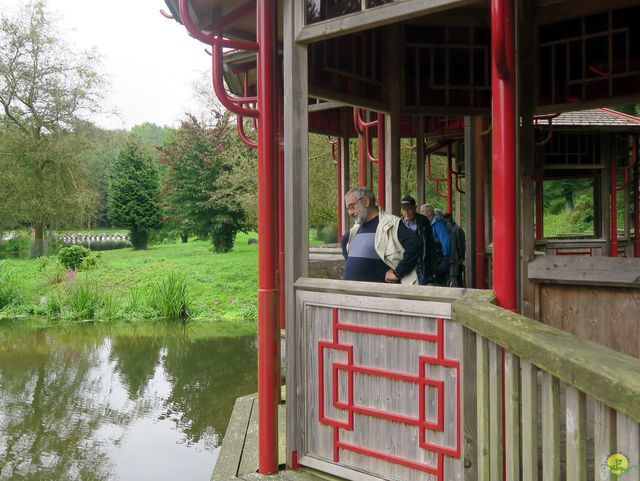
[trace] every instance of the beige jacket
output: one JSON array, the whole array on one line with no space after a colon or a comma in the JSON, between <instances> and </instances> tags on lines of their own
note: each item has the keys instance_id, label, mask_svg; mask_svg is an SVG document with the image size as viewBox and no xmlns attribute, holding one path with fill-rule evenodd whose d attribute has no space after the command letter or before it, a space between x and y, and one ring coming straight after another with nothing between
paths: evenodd
<instances>
[{"instance_id":1,"label":"beige jacket","mask_svg":"<svg viewBox=\"0 0 640 481\"><path fill-rule=\"evenodd\" d=\"M375 248L376 252L386 265L393 269L395 269L402 259L404 254L404 249L398 240L397 233L401 218L385 212L379 208L379 224L376 231L375 240ZM417 284L417 275L415 267L410 273L400 279L402 284ZM356 223L350 230L349 237L346 248L348 253L350 243L360 229L360 224Z\"/></svg>"}]
</instances>

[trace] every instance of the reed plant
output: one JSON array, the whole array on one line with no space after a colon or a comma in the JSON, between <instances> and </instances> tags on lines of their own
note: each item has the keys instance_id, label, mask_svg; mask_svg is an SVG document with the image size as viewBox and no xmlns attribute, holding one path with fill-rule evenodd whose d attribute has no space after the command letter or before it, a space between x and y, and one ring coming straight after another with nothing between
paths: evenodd
<instances>
[{"instance_id":1,"label":"reed plant","mask_svg":"<svg viewBox=\"0 0 640 481\"><path fill-rule=\"evenodd\" d=\"M16 304L20 300L21 296L17 278L14 272L4 260L0 260L0 309Z\"/></svg>"},{"instance_id":2,"label":"reed plant","mask_svg":"<svg viewBox=\"0 0 640 481\"><path fill-rule=\"evenodd\" d=\"M151 295L151 306L156 309L161 318L168 321L187 321L191 315L190 310L192 302L188 292L189 288L186 276L170 272L165 278L153 287Z\"/></svg>"},{"instance_id":3,"label":"reed plant","mask_svg":"<svg viewBox=\"0 0 640 481\"><path fill-rule=\"evenodd\" d=\"M76 279L66 287L66 305L69 309L68 313L70 317L78 319L95 319L97 312L103 305L103 297L96 283L84 277Z\"/></svg>"}]
</instances>

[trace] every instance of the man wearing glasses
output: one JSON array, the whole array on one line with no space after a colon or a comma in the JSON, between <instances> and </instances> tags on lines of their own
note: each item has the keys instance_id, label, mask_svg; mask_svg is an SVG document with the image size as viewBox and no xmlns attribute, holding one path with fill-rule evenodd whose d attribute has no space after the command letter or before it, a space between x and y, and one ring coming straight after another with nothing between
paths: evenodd
<instances>
[{"instance_id":1,"label":"man wearing glasses","mask_svg":"<svg viewBox=\"0 0 640 481\"><path fill-rule=\"evenodd\" d=\"M422 251L422 242L416 233L405 225L399 217L386 213L376 205L374 193L369 189L362 186L350 190L345 196L345 202L349 215L355 220L355 224L342 239L342 249L345 259L344 280L414 284L417 280L416 265Z\"/></svg>"}]
</instances>

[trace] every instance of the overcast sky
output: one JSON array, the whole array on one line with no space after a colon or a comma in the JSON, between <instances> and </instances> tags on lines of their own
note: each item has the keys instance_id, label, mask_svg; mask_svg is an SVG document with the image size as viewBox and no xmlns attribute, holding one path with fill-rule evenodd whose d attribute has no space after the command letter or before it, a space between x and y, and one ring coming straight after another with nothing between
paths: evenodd
<instances>
[{"instance_id":1,"label":"overcast sky","mask_svg":"<svg viewBox=\"0 0 640 481\"><path fill-rule=\"evenodd\" d=\"M58 27L75 50L88 50L95 47L102 56L103 68L110 82L109 90L105 96L107 109L115 109L121 117L105 116L93 119L96 124L108 128L127 128L147 121L162 125L177 125L185 111L197 111L192 99L192 83L202 76L202 71L210 72L210 58L204 51L205 45L188 36L184 27L173 20L166 19L159 12L160 8L168 11L163 0L47 0L48 9L58 14L59 20ZM14 12L16 5L25 2L17 0L0 0L0 8L4 11L8 7Z\"/></svg>"}]
</instances>

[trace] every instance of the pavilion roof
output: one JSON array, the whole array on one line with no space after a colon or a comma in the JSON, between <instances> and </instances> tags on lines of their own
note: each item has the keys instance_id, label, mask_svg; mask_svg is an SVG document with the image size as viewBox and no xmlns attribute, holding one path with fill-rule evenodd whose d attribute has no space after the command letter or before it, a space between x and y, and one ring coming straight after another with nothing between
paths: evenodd
<instances>
[{"instance_id":1,"label":"pavilion roof","mask_svg":"<svg viewBox=\"0 0 640 481\"><path fill-rule=\"evenodd\" d=\"M559 126L606 128L616 128L625 129L630 128L640 130L640 118L605 108L597 108L599 109L572 111L562 113L557 117L553 118L553 126Z\"/></svg>"}]
</instances>

